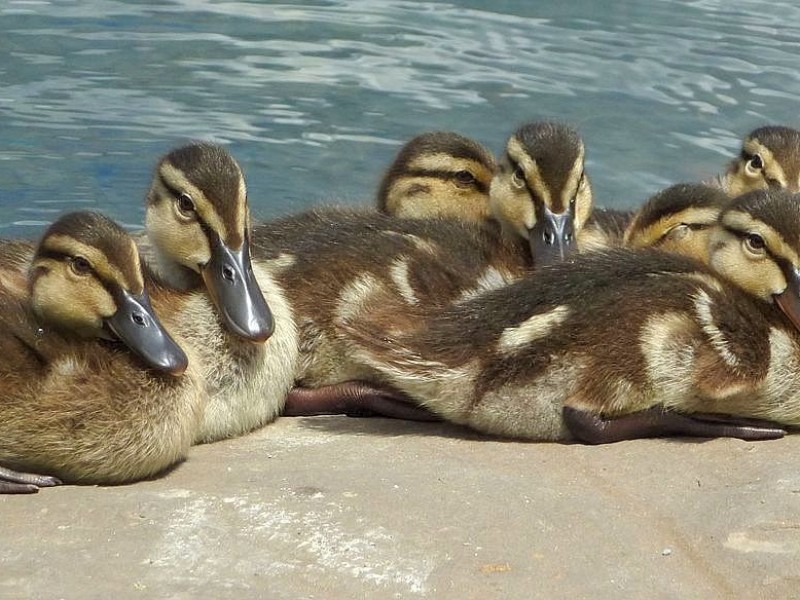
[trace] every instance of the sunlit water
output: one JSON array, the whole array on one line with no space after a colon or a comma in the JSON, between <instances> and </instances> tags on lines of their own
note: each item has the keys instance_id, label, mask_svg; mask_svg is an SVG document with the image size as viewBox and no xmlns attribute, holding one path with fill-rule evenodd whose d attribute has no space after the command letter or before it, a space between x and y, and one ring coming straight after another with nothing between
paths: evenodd
<instances>
[{"instance_id":1,"label":"sunlit water","mask_svg":"<svg viewBox=\"0 0 800 600\"><path fill-rule=\"evenodd\" d=\"M800 6L789 2L701 0L692 2L629 0L610 2L410 2L357 0L294 4L192 0L147 4L131 0L6 0L0 4L0 236L34 236L59 213L71 208L99 208L131 227L142 223L143 198L155 160L170 148L191 138L225 142L244 168L256 217L267 218L325 201L371 202L381 173L403 141L424 130L451 129L476 138L498 153L510 131L526 120L556 119L575 124L586 140L589 168L599 205L632 206L671 182L702 179L723 169L745 132L765 123L798 124Z\"/></svg>"}]
</instances>

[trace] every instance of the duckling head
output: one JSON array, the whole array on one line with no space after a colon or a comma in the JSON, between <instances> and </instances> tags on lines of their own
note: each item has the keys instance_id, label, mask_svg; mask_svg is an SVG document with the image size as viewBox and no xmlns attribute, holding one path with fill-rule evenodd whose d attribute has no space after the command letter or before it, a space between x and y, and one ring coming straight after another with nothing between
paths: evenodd
<instances>
[{"instance_id":1,"label":"duckling head","mask_svg":"<svg viewBox=\"0 0 800 600\"><path fill-rule=\"evenodd\" d=\"M424 133L412 139L401 148L394 161L385 174L380 185L377 198L378 210L394 216L409 218L452 217L472 222L483 223L489 218L489 189L496 167L494 158L490 152L477 142L453 132L439 131Z\"/></svg>"},{"instance_id":2,"label":"duckling head","mask_svg":"<svg viewBox=\"0 0 800 600\"><path fill-rule=\"evenodd\" d=\"M800 330L800 197L785 190L756 190L734 199L722 212L716 226L710 236L710 264L716 271L749 293L765 301L776 303L796 327Z\"/></svg>"},{"instance_id":3,"label":"duckling head","mask_svg":"<svg viewBox=\"0 0 800 600\"><path fill-rule=\"evenodd\" d=\"M734 197L755 189L778 188L785 188L794 193L800 191L800 131L792 128L780 126L766 126L755 129L744 138L740 155L729 164L727 171L723 177L723 185L729 196Z\"/></svg>"},{"instance_id":4,"label":"duckling head","mask_svg":"<svg viewBox=\"0 0 800 600\"><path fill-rule=\"evenodd\" d=\"M250 255L250 221L246 186L240 166L224 148L210 143L195 143L173 150L159 161L147 198L146 225L148 236L154 246L166 277L174 284L194 274L194 279L200 278L208 292L226 329L238 337L255 342L264 342L274 331L272 315L254 275Z\"/></svg>"},{"instance_id":5,"label":"duckling head","mask_svg":"<svg viewBox=\"0 0 800 600\"><path fill-rule=\"evenodd\" d=\"M93 212L75 212L63 216L48 228L38 246L31 265L29 276L32 308L39 318L56 328L83 337L97 337L121 341L144 361L149 367L176 375L182 374L189 363L186 355L164 329L153 311L144 283L138 251L134 240L120 227L108 218Z\"/></svg>"},{"instance_id":6,"label":"duckling head","mask_svg":"<svg viewBox=\"0 0 800 600\"><path fill-rule=\"evenodd\" d=\"M490 206L493 215L507 234L521 237L528 242L535 264L542 265L562 259L576 248L576 237L591 213L592 195L590 184L584 170L584 145L578 133L566 125L546 122L536 122L521 126L508 140L505 155L492 182L490 190Z\"/></svg>"},{"instance_id":7,"label":"duckling head","mask_svg":"<svg viewBox=\"0 0 800 600\"><path fill-rule=\"evenodd\" d=\"M729 200L728 196L721 189L707 185L692 183L680 183L669 187L652 196L637 212L625 231L623 244L632 248L652 247L665 251L688 255L708 264L709 236L722 210Z\"/></svg>"}]
</instances>

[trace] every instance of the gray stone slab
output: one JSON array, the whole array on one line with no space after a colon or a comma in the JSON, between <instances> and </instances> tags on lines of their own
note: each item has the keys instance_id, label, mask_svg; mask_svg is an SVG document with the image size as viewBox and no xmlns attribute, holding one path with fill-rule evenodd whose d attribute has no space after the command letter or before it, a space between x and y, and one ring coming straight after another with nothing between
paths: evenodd
<instances>
[{"instance_id":1,"label":"gray stone slab","mask_svg":"<svg viewBox=\"0 0 800 600\"><path fill-rule=\"evenodd\" d=\"M160 479L119 487L63 486L31 496L0 496L3 522L0 545L0 598L459 598L800 598L800 435L772 442L640 440L598 447L489 440L450 426L340 417L285 418L249 436L194 448L188 461Z\"/></svg>"}]
</instances>

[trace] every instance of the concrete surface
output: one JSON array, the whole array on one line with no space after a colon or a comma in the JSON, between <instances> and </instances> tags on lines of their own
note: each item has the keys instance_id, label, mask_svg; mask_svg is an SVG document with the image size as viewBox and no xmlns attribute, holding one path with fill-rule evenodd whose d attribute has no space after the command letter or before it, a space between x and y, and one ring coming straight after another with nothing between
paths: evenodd
<instances>
[{"instance_id":1,"label":"concrete surface","mask_svg":"<svg viewBox=\"0 0 800 600\"><path fill-rule=\"evenodd\" d=\"M774 442L643 440L596 447L487 440L451 426L341 417L286 418L247 437L195 448L187 462L160 479L121 487L65 487L42 490L37 496L1 496L0 598L181 598L771 598L800 598L800 434Z\"/></svg>"}]
</instances>

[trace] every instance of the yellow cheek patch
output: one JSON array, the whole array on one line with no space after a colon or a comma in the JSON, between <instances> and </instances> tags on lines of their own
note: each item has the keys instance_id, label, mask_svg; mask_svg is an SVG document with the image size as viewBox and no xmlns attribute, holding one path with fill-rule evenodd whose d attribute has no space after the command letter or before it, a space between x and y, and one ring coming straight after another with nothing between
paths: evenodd
<instances>
[{"instance_id":1,"label":"yellow cheek patch","mask_svg":"<svg viewBox=\"0 0 800 600\"><path fill-rule=\"evenodd\" d=\"M562 203L564 207L568 206L571 200L578 195L581 178L584 172L584 164L585 148L581 143L576 159L571 168L568 174L563 188L562 197Z\"/></svg>"},{"instance_id":2,"label":"yellow cheek patch","mask_svg":"<svg viewBox=\"0 0 800 600\"><path fill-rule=\"evenodd\" d=\"M508 177L496 177L490 188L490 210L492 214L501 224L504 230L511 232L527 239L529 230L536 224L535 210L528 194L513 187Z\"/></svg>"},{"instance_id":3,"label":"yellow cheek patch","mask_svg":"<svg viewBox=\"0 0 800 600\"><path fill-rule=\"evenodd\" d=\"M507 151L509 156L522 170L528 185L537 197L530 200L539 201L549 208L553 203L549 188L544 181L538 166L534 160L529 156L516 138L512 137L509 141L507 147ZM512 174L511 172L506 177L511 178Z\"/></svg>"},{"instance_id":4,"label":"yellow cheek patch","mask_svg":"<svg viewBox=\"0 0 800 600\"><path fill-rule=\"evenodd\" d=\"M133 241L123 250L125 258L113 257L115 263L100 249L83 243L69 236L63 235L52 235L43 240L42 249L70 256L81 256L88 260L98 277L104 281L116 283L122 287L135 293L140 293L144 288L138 252ZM115 262L125 262L125 268L123 271Z\"/></svg>"},{"instance_id":5,"label":"yellow cheek patch","mask_svg":"<svg viewBox=\"0 0 800 600\"><path fill-rule=\"evenodd\" d=\"M751 294L768 302L772 301L772 295L783 291L787 284L782 272L776 263L765 254L762 259L755 260L746 256L742 248L742 242L738 237L724 230L718 230L713 232L709 246L710 250L710 264L715 271Z\"/></svg>"},{"instance_id":6,"label":"yellow cheek patch","mask_svg":"<svg viewBox=\"0 0 800 600\"><path fill-rule=\"evenodd\" d=\"M477 167L482 166L475 161L467 158L456 157L444 152L419 155L409 162L409 170L427 171L453 173L463 170L468 170L474 173Z\"/></svg>"},{"instance_id":7,"label":"yellow cheek patch","mask_svg":"<svg viewBox=\"0 0 800 600\"><path fill-rule=\"evenodd\" d=\"M222 240L228 240L232 233L229 229L212 202L202 191L191 183L180 170L165 162L160 167L160 175L173 189L180 190L190 195L194 203L198 217L209 227L219 235ZM244 216L239 219L237 213L237 223L231 224L235 227L241 224L241 230L244 230ZM244 196L238 199L244 206ZM242 189L240 186L240 194Z\"/></svg>"},{"instance_id":8,"label":"yellow cheek patch","mask_svg":"<svg viewBox=\"0 0 800 600\"><path fill-rule=\"evenodd\" d=\"M742 147L745 153L751 155L757 154L762 158L763 166L762 172L752 176L748 171L746 159L740 159L738 172L742 179L732 187L736 195L757 189L764 189L768 187L767 180L770 179L778 182L781 187L787 187L788 181L784 169L771 150L757 139L753 138L745 141Z\"/></svg>"},{"instance_id":9,"label":"yellow cheek patch","mask_svg":"<svg viewBox=\"0 0 800 600\"><path fill-rule=\"evenodd\" d=\"M731 210L723 214L722 221L724 225L736 231L758 233L765 241L769 252L788 261L796 267L800 267L800 258L794 248L776 231L761 221L755 219L746 212Z\"/></svg>"},{"instance_id":10,"label":"yellow cheek patch","mask_svg":"<svg viewBox=\"0 0 800 600\"><path fill-rule=\"evenodd\" d=\"M579 233L591 214L593 205L593 195L590 183L588 177L584 175L584 182L582 186L578 188L576 195L575 213L576 229Z\"/></svg>"},{"instance_id":11,"label":"yellow cheek patch","mask_svg":"<svg viewBox=\"0 0 800 600\"><path fill-rule=\"evenodd\" d=\"M679 212L668 215L645 227L640 229L639 219L634 220L629 226L624 235L624 243L629 246L635 248L649 247L657 245L660 240L674 228L682 224L713 225L717 220L720 210L715 208L699 208L691 207Z\"/></svg>"},{"instance_id":12,"label":"yellow cheek patch","mask_svg":"<svg viewBox=\"0 0 800 600\"><path fill-rule=\"evenodd\" d=\"M95 279L91 277L77 279L68 273L69 268L64 262L50 259L42 259L33 263L32 269L42 268L39 275L33 279L31 296L34 309L41 317L55 324L79 331L83 329L99 329L102 325L102 319L112 316L118 310L113 299L103 286Z\"/></svg>"}]
</instances>

